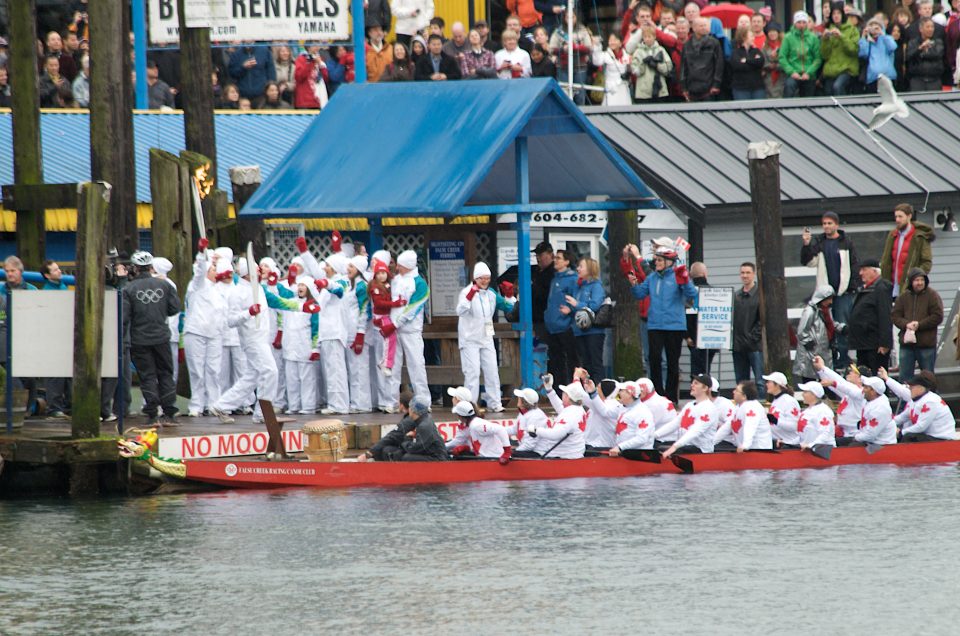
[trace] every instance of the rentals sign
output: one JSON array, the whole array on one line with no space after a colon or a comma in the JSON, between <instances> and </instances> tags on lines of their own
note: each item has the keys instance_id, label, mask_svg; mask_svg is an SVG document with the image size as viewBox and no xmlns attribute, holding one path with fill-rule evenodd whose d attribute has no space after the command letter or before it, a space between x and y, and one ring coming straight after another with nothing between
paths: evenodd
<instances>
[{"instance_id":1,"label":"rentals sign","mask_svg":"<svg viewBox=\"0 0 960 636\"><path fill-rule=\"evenodd\" d=\"M212 42L269 41L326 41L345 40L350 37L347 0L185 0L185 21L188 28L210 28ZM179 42L178 0L149 0L149 40L155 44L170 44Z\"/></svg>"}]
</instances>

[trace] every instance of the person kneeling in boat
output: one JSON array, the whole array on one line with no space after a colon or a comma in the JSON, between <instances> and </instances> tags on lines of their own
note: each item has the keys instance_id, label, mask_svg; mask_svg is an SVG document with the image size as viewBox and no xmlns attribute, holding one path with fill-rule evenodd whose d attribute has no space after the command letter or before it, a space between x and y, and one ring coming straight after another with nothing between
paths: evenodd
<instances>
[{"instance_id":1,"label":"person kneeling in boat","mask_svg":"<svg viewBox=\"0 0 960 636\"><path fill-rule=\"evenodd\" d=\"M736 386L733 393L733 401L736 406L732 417L720 427L715 435L715 440L718 444L732 434L737 454L748 450L760 449L767 450L772 449L772 437L771 426L766 417L763 407L758 400L759 394L756 384L751 381L744 381Z\"/></svg>"},{"instance_id":2,"label":"person kneeling in boat","mask_svg":"<svg viewBox=\"0 0 960 636\"><path fill-rule=\"evenodd\" d=\"M878 376L885 381L887 387L901 400L909 401L909 405L893 419L902 436L901 441L906 442L950 440L956 439L955 420L949 408L943 399L933 391L936 389L936 378L932 372L925 370L920 372L904 385L890 378L886 370L882 368L878 370Z\"/></svg>"},{"instance_id":3,"label":"person kneeling in boat","mask_svg":"<svg viewBox=\"0 0 960 636\"><path fill-rule=\"evenodd\" d=\"M472 455L482 458L498 458L501 464L505 464L509 462L513 451L507 430L503 425L485 420L477 416L472 403L465 401L460 401L451 411L459 417L460 425L459 430L452 440L446 443L446 447L455 457Z\"/></svg>"},{"instance_id":4,"label":"person kneeling in boat","mask_svg":"<svg viewBox=\"0 0 960 636\"><path fill-rule=\"evenodd\" d=\"M820 379L820 383L825 387L832 390L842 398L836 409L836 416L837 424L835 431L838 446L843 446L849 444L857 434L859 429L865 402L861 372L859 368L852 363L849 367L845 379L828 367L820 356L815 356L812 361L812 365Z\"/></svg>"},{"instance_id":5,"label":"person kneeling in boat","mask_svg":"<svg viewBox=\"0 0 960 636\"><path fill-rule=\"evenodd\" d=\"M655 432L658 439L679 429L679 437L663 454L664 459L676 453L712 453L714 449L714 434L716 430L719 413L712 399L713 378L706 374L699 374L691 380L690 393L694 400L686 405L672 421Z\"/></svg>"},{"instance_id":6,"label":"person kneeling in boat","mask_svg":"<svg viewBox=\"0 0 960 636\"><path fill-rule=\"evenodd\" d=\"M542 380L549 400L557 415L551 423L548 419L546 427L536 429L530 434L546 440L541 458L575 459L584 457L585 445L583 432L586 427L587 415L582 405L586 402L588 396L582 385L576 381L558 387L563 395L561 399L553 389L553 378L551 374L544 374Z\"/></svg>"},{"instance_id":7,"label":"person kneeling in boat","mask_svg":"<svg viewBox=\"0 0 960 636\"><path fill-rule=\"evenodd\" d=\"M408 433L417 426L411 414L411 407L412 393L405 391L399 395L398 408L403 417L395 429L387 433L369 449L357 457L357 461L399 461L403 454L402 446Z\"/></svg>"},{"instance_id":8,"label":"person kneeling in boat","mask_svg":"<svg viewBox=\"0 0 960 636\"><path fill-rule=\"evenodd\" d=\"M542 451L546 450L546 439L529 433L548 426L548 419L546 415L539 407L539 401L540 397L536 390L529 388L514 390L514 394L518 399L517 405L518 411L515 434L519 443L511 456L521 458L540 458Z\"/></svg>"},{"instance_id":9,"label":"person kneeling in boat","mask_svg":"<svg viewBox=\"0 0 960 636\"><path fill-rule=\"evenodd\" d=\"M770 374L762 376L765 381L767 394L771 401L767 414L768 421L771 425L772 434L775 440L775 447L785 449L799 449L800 439L797 430L798 422L801 412L798 402L794 396L784 374L780 372L774 372Z\"/></svg>"},{"instance_id":10,"label":"person kneeling in boat","mask_svg":"<svg viewBox=\"0 0 960 636\"><path fill-rule=\"evenodd\" d=\"M802 412L798 421L797 430L800 436L800 448L804 450L823 445L836 447L834 412L823 400L825 394L823 386L817 382L806 382L798 385L798 389L802 391L802 398L806 407Z\"/></svg>"},{"instance_id":11,"label":"person kneeling in boat","mask_svg":"<svg viewBox=\"0 0 960 636\"><path fill-rule=\"evenodd\" d=\"M637 383L630 381L617 385L619 399L623 409L618 416L616 426L616 444L609 449L609 456L614 457L619 455L621 450L636 449L653 449L655 441L655 425L653 416L649 408L640 399L641 389Z\"/></svg>"},{"instance_id":12,"label":"person kneeling in boat","mask_svg":"<svg viewBox=\"0 0 960 636\"><path fill-rule=\"evenodd\" d=\"M864 402L860 423L860 428L854 436L855 444L860 445L874 444L887 445L897 443L897 433L890 404L885 395L886 387L884 381L878 377L864 377L862 381L862 391Z\"/></svg>"}]
</instances>

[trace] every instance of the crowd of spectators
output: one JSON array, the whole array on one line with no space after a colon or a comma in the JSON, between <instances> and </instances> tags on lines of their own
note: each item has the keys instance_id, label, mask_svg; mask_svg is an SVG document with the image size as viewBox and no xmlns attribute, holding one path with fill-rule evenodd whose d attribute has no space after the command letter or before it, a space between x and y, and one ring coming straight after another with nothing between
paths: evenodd
<instances>
[{"instance_id":1,"label":"crowd of spectators","mask_svg":"<svg viewBox=\"0 0 960 636\"><path fill-rule=\"evenodd\" d=\"M960 42L960 0L950 0L949 7L933 0L906 1L891 12L866 16L851 4L824 1L819 22L803 11L778 18L767 5L726 28L717 17L701 16L706 0L633 0L619 6L620 15L604 33L599 23L587 24L572 16L573 30L569 34L565 3L548 0L508 0L507 8L513 12L496 38L485 20L476 20L471 29L459 22L450 25L450 38L445 37L446 24L427 0L378 0L367 3L365 59L368 82L553 77L566 82L572 61L576 102L621 105L639 102L735 100L876 92L879 75L888 76L900 92L937 90L959 84L958 49ZM322 108L341 84L355 81L355 57L351 46L249 44L212 48L213 75L211 82L218 108L244 110L259 109ZM36 41L41 106L51 108L87 107L89 102L89 33L85 0L73 0L65 21ZM162 46L148 52L147 80L149 109L176 108L180 83L179 50ZM6 37L0 37L0 107L9 106L10 90ZM388 40L391 23L396 36Z\"/></svg>"}]
</instances>

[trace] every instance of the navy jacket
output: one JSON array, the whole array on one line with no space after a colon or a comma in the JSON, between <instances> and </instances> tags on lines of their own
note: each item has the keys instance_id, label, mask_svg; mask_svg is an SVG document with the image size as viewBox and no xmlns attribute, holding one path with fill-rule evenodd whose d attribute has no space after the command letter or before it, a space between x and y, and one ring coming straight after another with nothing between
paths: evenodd
<instances>
[{"instance_id":1,"label":"navy jacket","mask_svg":"<svg viewBox=\"0 0 960 636\"><path fill-rule=\"evenodd\" d=\"M681 287L677 282L674 271L671 267L659 272L655 271L650 273L643 282L633 286L631 290L635 298L639 299L650 298L650 304L648 314L648 330L677 331L686 332L687 328L685 309L685 300L697 297L697 288L689 281Z\"/></svg>"},{"instance_id":2,"label":"navy jacket","mask_svg":"<svg viewBox=\"0 0 960 636\"><path fill-rule=\"evenodd\" d=\"M578 289L576 272L568 268L562 272L556 272L553 277L547 301L547 306L544 316L544 322L549 334L556 334L565 332L570 329L573 323L573 307L570 313L565 315L560 312L560 307L566 305L565 296L569 295L575 297Z\"/></svg>"}]
</instances>

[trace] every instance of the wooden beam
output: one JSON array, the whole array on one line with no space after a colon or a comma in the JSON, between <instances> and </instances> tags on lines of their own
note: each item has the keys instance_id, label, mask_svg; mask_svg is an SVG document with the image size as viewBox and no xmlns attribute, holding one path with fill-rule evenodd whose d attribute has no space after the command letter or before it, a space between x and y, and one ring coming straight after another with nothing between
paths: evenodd
<instances>
[{"instance_id":1,"label":"wooden beam","mask_svg":"<svg viewBox=\"0 0 960 636\"><path fill-rule=\"evenodd\" d=\"M73 208L77 202L77 183L57 184L42 184L3 185L2 190L3 205L6 210L21 211L44 210L48 208Z\"/></svg>"},{"instance_id":2,"label":"wooden beam","mask_svg":"<svg viewBox=\"0 0 960 636\"><path fill-rule=\"evenodd\" d=\"M244 249L248 242L253 242L254 254L260 257L267 255L266 234L263 219L251 219L240 217L239 212L252 195L259 187L262 181L261 171L258 165L253 166L234 166L229 169L234 205L237 215L239 242Z\"/></svg>"},{"instance_id":3,"label":"wooden beam","mask_svg":"<svg viewBox=\"0 0 960 636\"><path fill-rule=\"evenodd\" d=\"M192 276L191 268L193 243L191 229L193 215L189 206L192 199L188 191L185 196L180 189L190 182L185 178L190 174L186 163L172 153L156 148L150 148L150 173L151 195L153 210L152 234L154 255L167 257L173 263L173 270L167 275L176 285L182 301L186 291L186 287Z\"/></svg>"},{"instance_id":4,"label":"wooden beam","mask_svg":"<svg viewBox=\"0 0 960 636\"><path fill-rule=\"evenodd\" d=\"M106 235L111 186L103 182L83 183L79 196L77 238L77 262L74 318L74 365L73 369L74 393L72 419L72 438L96 438L100 432L100 408L102 337L104 317L105 282L103 274L106 263Z\"/></svg>"},{"instance_id":5,"label":"wooden beam","mask_svg":"<svg viewBox=\"0 0 960 636\"><path fill-rule=\"evenodd\" d=\"M36 13L35 0L19 0L8 4L10 24L11 43L8 64L10 70L14 175L15 184L34 185L43 183L43 178L38 86ZM43 208L17 211L17 252L27 269L39 271L45 258L45 213Z\"/></svg>"},{"instance_id":6,"label":"wooden beam","mask_svg":"<svg viewBox=\"0 0 960 636\"><path fill-rule=\"evenodd\" d=\"M139 245L136 210L136 187L132 111L133 104L129 34L129 2L94 2L89 5L91 70L90 87L90 131L91 173L93 180L108 182L114 186L111 194L106 245L131 254Z\"/></svg>"},{"instance_id":7,"label":"wooden beam","mask_svg":"<svg viewBox=\"0 0 960 636\"><path fill-rule=\"evenodd\" d=\"M749 144L748 153L757 270L760 299L760 317L763 328L764 367L767 372L780 371L790 378L791 372L790 346L788 329L786 283L784 272L779 154L782 143L769 141Z\"/></svg>"}]
</instances>

